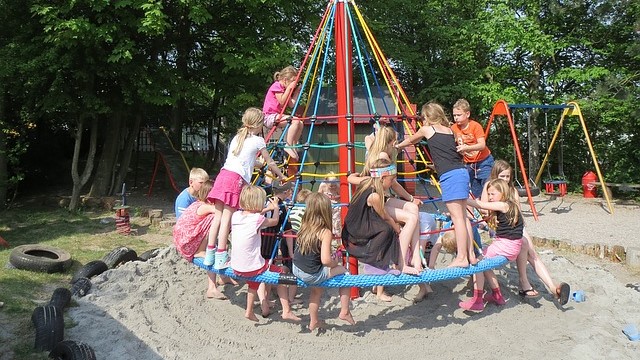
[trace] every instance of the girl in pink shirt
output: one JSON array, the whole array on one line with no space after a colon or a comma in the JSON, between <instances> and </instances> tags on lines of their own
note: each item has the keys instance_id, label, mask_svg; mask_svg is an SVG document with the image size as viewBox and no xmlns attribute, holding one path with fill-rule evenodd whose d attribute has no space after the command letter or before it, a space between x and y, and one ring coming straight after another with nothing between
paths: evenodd
<instances>
[{"instance_id":1,"label":"girl in pink shirt","mask_svg":"<svg viewBox=\"0 0 640 360\"><path fill-rule=\"evenodd\" d=\"M296 87L297 70L292 66L288 66L278 72L274 73L273 78L274 81L268 90L263 104L264 124L269 129L275 125L281 128L285 127L289 121L282 121L288 118L282 115L286 107L294 107L299 91ZM287 146L293 146L297 145L303 129L303 124L301 119L291 115L291 124L286 135L286 142ZM284 151L294 159L298 160L298 154L294 147L285 147Z\"/></svg>"},{"instance_id":2,"label":"girl in pink shirt","mask_svg":"<svg viewBox=\"0 0 640 360\"><path fill-rule=\"evenodd\" d=\"M258 186L248 185L243 188L240 195L240 210L233 214L231 220L232 232L231 267L236 275L243 277L254 277L268 270L279 273L283 270L275 265L269 265L261 255L261 238L260 229L276 226L279 220L278 203L276 198L272 198L268 207L263 207L266 201L266 191ZM254 321L259 321L252 309L257 296L259 300L263 317L268 317L270 310L267 295L267 284L248 281L248 291L245 318ZM288 298L288 290L285 285L277 285L277 291L282 307L282 319L298 321L301 320L291 310ZM273 214L267 219L263 214L269 211Z\"/></svg>"}]
</instances>

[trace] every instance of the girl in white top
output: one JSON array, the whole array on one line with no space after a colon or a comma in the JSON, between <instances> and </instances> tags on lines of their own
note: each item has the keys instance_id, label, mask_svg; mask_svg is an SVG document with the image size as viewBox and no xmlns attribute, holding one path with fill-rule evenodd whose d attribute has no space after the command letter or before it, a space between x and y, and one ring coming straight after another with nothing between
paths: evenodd
<instances>
[{"instance_id":1,"label":"girl in white top","mask_svg":"<svg viewBox=\"0 0 640 360\"><path fill-rule=\"evenodd\" d=\"M232 216L232 239L233 243L231 265L235 274L244 277L254 277L268 270L274 272L281 273L283 269L275 265L269 265L261 255L261 238L260 229L276 226L279 219L278 202L275 197L271 199L268 208L263 208L266 198L266 192L260 187L249 185L242 189L239 202L242 210L235 212ZM247 304L245 316L248 320L258 321L253 311L254 301L259 298L263 317L268 316L270 311L267 294L267 284L248 281L248 287ZM282 307L282 319L297 321L301 320L291 310L288 298L288 291L285 285L278 285L277 290ZM263 214L269 211L273 214L267 219Z\"/></svg>"},{"instance_id":2,"label":"girl in white top","mask_svg":"<svg viewBox=\"0 0 640 360\"><path fill-rule=\"evenodd\" d=\"M257 156L261 155L266 161L269 169L283 181L285 177L267 152L264 138L260 136L263 124L263 114L260 109L251 107L245 111L242 118L242 127L238 129L237 133L231 142L225 163L215 180L213 187L209 193L208 200L215 204L215 216L210 229L204 264L208 266L213 265L215 269L222 269L228 267L229 258L227 250L227 245L230 228L231 215L239 208L239 201L242 188L250 182Z\"/></svg>"}]
</instances>

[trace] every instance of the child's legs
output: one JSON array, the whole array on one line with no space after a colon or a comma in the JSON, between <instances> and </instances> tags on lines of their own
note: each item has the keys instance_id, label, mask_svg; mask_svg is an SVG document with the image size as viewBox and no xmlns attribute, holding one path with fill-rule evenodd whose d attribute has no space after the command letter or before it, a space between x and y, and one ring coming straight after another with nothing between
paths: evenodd
<instances>
[{"instance_id":1,"label":"child's legs","mask_svg":"<svg viewBox=\"0 0 640 360\"><path fill-rule=\"evenodd\" d=\"M529 246L525 246L526 242L525 240L516 260L517 269L518 269L519 278L520 286L521 290L526 291L533 288L530 283L528 279L527 272L527 262L529 254Z\"/></svg>"},{"instance_id":2,"label":"child's legs","mask_svg":"<svg viewBox=\"0 0 640 360\"><path fill-rule=\"evenodd\" d=\"M533 244L530 236L527 232L525 227L523 230L523 236L526 241L523 241L523 249L527 244L527 258L529 262L538 276L543 282L546 286L550 292L555 293L556 289L556 285L551 276L548 270L537 253Z\"/></svg>"},{"instance_id":3,"label":"child's legs","mask_svg":"<svg viewBox=\"0 0 640 360\"><path fill-rule=\"evenodd\" d=\"M399 262L401 271L408 262L407 255L410 247L414 250L410 263L415 267L421 267L421 263L418 250L419 234L419 210L416 204L392 198L385 203L385 209L392 218L396 221L404 224L399 236L402 260Z\"/></svg>"},{"instance_id":4,"label":"child's legs","mask_svg":"<svg viewBox=\"0 0 640 360\"><path fill-rule=\"evenodd\" d=\"M299 140L302 133L303 127L303 123L299 118L295 117L292 118L291 124L287 132L286 139L287 144L289 145L293 145L297 144Z\"/></svg>"},{"instance_id":5,"label":"child's legs","mask_svg":"<svg viewBox=\"0 0 640 360\"><path fill-rule=\"evenodd\" d=\"M468 249L468 253L467 255L470 263L473 264L477 263L477 261L474 249L475 243L473 235L473 228L470 221L469 217L465 216L465 223L467 231L468 238L467 245Z\"/></svg>"},{"instance_id":6,"label":"child's legs","mask_svg":"<svg viewBox=\"0 0 640 360\"><path fill-rule=\"evenodd\" d=\"M343 274L347 272L346 268L341 265L339 265L332 268L330 268L329 277L330 278L338 275Z\"/></svg>"},{"instance_id":7,"label":"child's legs","mask_svg":"<svg viewBox=\"0 0 640 360\"><path fill-rule=\"evenodd\" d=\"M474 285L474 290L484 290L485 276L489 271L484 271L486 272L479 272L473 275Z\"/></svg>"},{"instance_id":8,"label":"child's legs","mask_svg":"<svg viewBox=\"0 0 640 360\"><path fill-rule=\"evenodd\" d=\"M218 233L218 250L227 250L228 237L230 232L231 218L236 209L233 208L225 204L222 211L221 220Z\"/></svg>"},{"instance_id":9,"label":"child's legs","mask_svg":"<svg viewBox=\"0 0 640 360\"><path fill-rule=\"evenodd\" d=\"M323 288L319 287L311 287L309 299L309 306L310 324L308 328L313 329L317 326L319 322L319 318L318 313L320 304L321 296L323 292Z\"/></svg>"},{"instance_id":10,"label":"child's legs","mask_svg":"<svg viewBox=\"0 0 640 360\"><path fill-rule=\"evenodd\" d=\"M493 270L488 270L483 272L483 278L486 278L487 283L488 281L489 287L493 290L499 288L499 284L497 278L494 273ZM483 284L484 286L484 282L483 280ZM482 288L483 287L479 288L482 289Z\"/></svg>"},{"instance_id":11,"label":"child's legs","mask_svg":"<svg viewBox=\"0 0 640 360\"><path fill-rule=\"evenodd\" d=\"M456 240L457 250L456 258L453 260L450 266L458 266L465 267L469 265L468 253L469 247L469 230L467 227L468 220L465 213L466 209L466 200L455 200L453 201L446 202L447 209L448 209L453 223Z\"/></svg>"},{"instance_id":12,"label":"child's legs","mask_svg":"<svg viewBox=\"0 0 640 360\"><path fill-rule=\"evenodd\" d=\"M214 200L214 208L215 206L214 215L214 219L213 219L209 230L208 241L207 245L210 247L215 247L217 244L217 239L219 232L221 222L222 218L222 214L225 206L223 202L219 200Z\"/></svg>"}]
</instances>

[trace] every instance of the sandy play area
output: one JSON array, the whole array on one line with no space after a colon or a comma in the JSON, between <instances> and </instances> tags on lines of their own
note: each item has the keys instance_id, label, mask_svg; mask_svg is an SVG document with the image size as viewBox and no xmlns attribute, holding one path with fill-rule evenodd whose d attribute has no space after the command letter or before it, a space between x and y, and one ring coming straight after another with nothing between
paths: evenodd
<instances>
[{"instance_id":1,"label":"sandy play area","mask_svg":"<svg viewBox=\"0 0 640 360\"><path fill-rule=\"evenodd\" d=\"M484 359L511 358L528 359L640 359L640 342L630 342L621 331L626 324L633 323L640 327L639 270L589 256L539 248L543 260L556 280L568 282L574 290L583 290L587 297L585 302L570 301L563 309L557 305L530 268L529 277L542 296L536 299L522 299L517 295L518 286L517 271L509 265L497 272L508 304L501 307L489 304L482 314L461 311L457 305L460 299L465 299L471 294L466 279L433 284L434 293L421 303L413 304L411 300L418 287L397 287L388 289L394 295L392 303L381 303L366 288L361 291L363 297L354 301L352 313L358 324L350 326L336 319L338 312L337 289L327 289L319 315L328 322L328 330L311 332L307 331L308 315L306 304L294 308L295 313L302 317L302 323L280 321L277 313L256 323L243 319L246 285L220 287L230 300L209 300L205 298L205 272L183 260L170 245L155 258L146 263L138 262L128 263L94 278L92 291L67 312L77 325L66 330L65 337L86 342L94 348L98 358L125 359L154 359L327 358L348 357L354 359L425 358L454 359L468 358ZM531 227L532 233L559 234L558 239L571 240L571 234L588 233L592 222L583 215L570 220L571 212L586 206L593 210L592 219L603 218L610 223L612 218L599 206L577 199L569 211L555 214L550 210L554 204L549 204L541 210L541 220ZM634 246L640 209L622 206L618 211L636 220L628 232L608 230ZM308 290L299 290L302 301L308 298ZM552 221L559 216L564 216L561 226ZM441 266L445 266L449 257L441 256ZM592 231L602 231L595 225Z\"/></svg>"}]
</instances>

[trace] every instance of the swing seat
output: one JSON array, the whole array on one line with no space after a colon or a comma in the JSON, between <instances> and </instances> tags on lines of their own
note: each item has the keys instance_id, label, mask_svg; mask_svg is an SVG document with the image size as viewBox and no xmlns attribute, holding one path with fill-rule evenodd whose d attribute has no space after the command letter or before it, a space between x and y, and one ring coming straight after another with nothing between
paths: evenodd
<instances>
[{"instance_id":1,"label":"swing seat","mask_svg":"<svg viewBox=\"0 0 640 360\"><path fill-rule=\"evenodd\" d=\"M540 188L534 183L532 179L529 179L529 187L531 192L531 196L534 197L539 195L540 193ZM517 185L516 188L520 197L527 197L526 187L525 186L521 184L516 180Z\"/></svg>"},{"instance_id":2,"label":"swing seat","mask_svg":"<svg viewBox=\"0 0 640 360\"><path fill-rule=\"evenodd\" d=\"M545 187L545 191L546 195L553 196L557 196L564 197L567 193L567 182L563 180L546 180L548 181L544 181ZM557 190L556 188L557 185Z\"/></svg>"}]
</instances>

